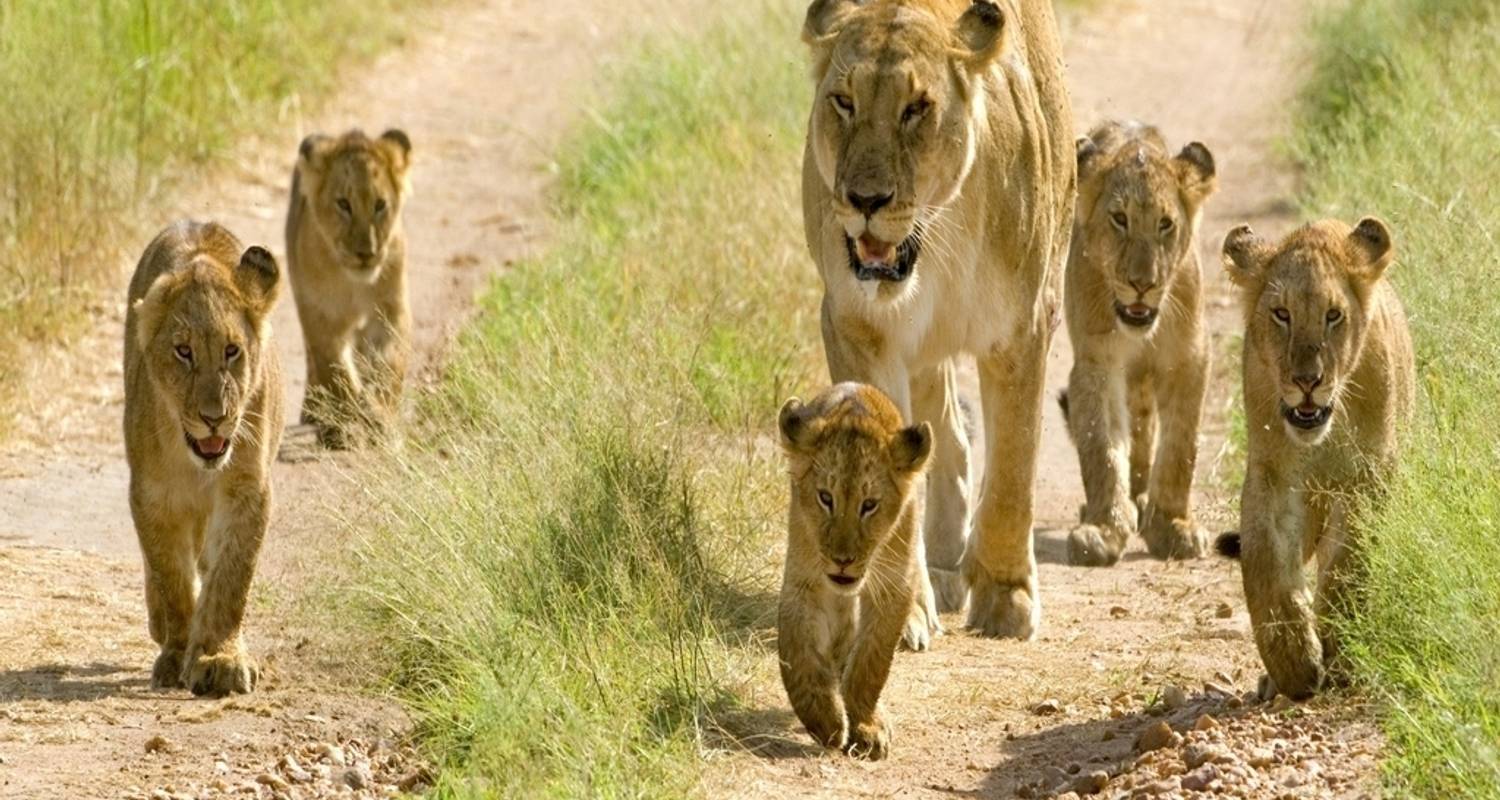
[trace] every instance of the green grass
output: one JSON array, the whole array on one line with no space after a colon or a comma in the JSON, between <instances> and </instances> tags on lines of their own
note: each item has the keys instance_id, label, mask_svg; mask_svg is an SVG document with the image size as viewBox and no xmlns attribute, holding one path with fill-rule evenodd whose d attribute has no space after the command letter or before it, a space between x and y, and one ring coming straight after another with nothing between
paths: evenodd
<instances>
[{"instance_id":1,"label":"green grass","mask_svg":"<svg viewBox=\"0 0 1500 800\"><path fill-rule=\"evenodd\" d=\"M0 97L6 100L0 119L0 435L4 434L20 389L22 359L37 357L37 343L54 343L76 332L96 294L144 242L123 241L150 235L169 220L144 217L151 202L188 165L222 156L241 137L290 124L297 103L329 90L340 66L393 42L408 4L390 0L234 0L208 3L191 0L0 0Z\"/></svg>"},{"instance_id":2,"label":"green grass","mask_svg":"<svg viewBox=\"0 0 1500 800\"><path fill-rule=\"evenodd\" d=\"M816 320L818 282L802 243L798 181L806 84L799 9L780 3L729 11L705 33L663 35L616 70L604 104L558 157L557 232L547 255L518 265L489 288L453 352L441 385L421 402L416 430L389 473L371 478L369 510L349 522L358 529L352 616L388 657L393 688L414 710L423 746L440 767L439 797L518 796L676 797L695 792L707 719L733 703L737 647L766 626L776 578L767 543L781 539L784 467L769 431L780 403L820 367Z\"/></svg>"},{"instance_id":3,"label":"green grass","mask_svg":"<svg viewBox=\"0 0 1500 800\"><path fill-rule=\"evenodd\" d=\"M1369 573L1361 612L1345 623L1359 677L1384 701L1391 747L1386 774L1394 796L1500 797L1500 433L1496 427L1500 376L1500 91L1500 5L1462 0L1364 0L1328 14L1315 25L1318 67L1304 94L1296 145L1309 169L1307 204L1311 212L1350 220L1375 212L1390 222L1398 239L1398 263L1390 273L1408 307L1417 347L1421 394L1419 417L1387 497L1363 522Z\"/></svg>"}]
</instances>

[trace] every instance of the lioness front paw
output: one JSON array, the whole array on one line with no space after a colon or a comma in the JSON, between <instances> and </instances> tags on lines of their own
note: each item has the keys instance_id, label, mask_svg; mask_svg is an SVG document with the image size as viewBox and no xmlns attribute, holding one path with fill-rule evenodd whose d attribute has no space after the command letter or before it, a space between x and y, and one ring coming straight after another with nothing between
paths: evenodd
<instances>
[{"instance_id":1,"label":"lioness front paw","mask_svg":"<svg viewBox=\"0 0 1500 800\"><path fill-rule=\"evenodd\" d=\"M891 736L891 728L882 715L878 713L869 720L852 726L849 733L849 739L845 752L851 757L870 760L881 760L887 757L889 753Z\"/></svg>"},{"instance_id":2,"label":"lioness front paw","mask_svg":"<svg viewBox=\"0 0 1500 800\"><path fill-rule=\"evenodd\" d=\"M1200 558L1207 554L1209 546L1209 535L1190 518L1173 518L1155 509L1150 509L1146 515L1146 521L1142 528L1142 535L1152 556L1159 559L1179 560Z\"/></svg>"},{"instance_id":3,"label":"lioness front paw","mask_svg":"<svg viewBox=\"0 0 1500 800\"><path fill-rule=\"evenodd\" d=\"M154 662L151 681L150 685L152 689L165 689L180 688L184 685L182 680L184 651L174 648L164 648Z\"/></svg>"},{"instance_id":4,"label":"lioness front paw","mask_svg":"<svg viewBox=\"0 0 1500 800\"><path fill-rule=\"evenodd\" d=\"M197 696L221 697L230 694L242 694L252 692L259 678L259 668L249 654L237 648L211 655L199 654L185 663L182 673L182 683Z\"/></svg>"},{"instance_id":5,"label":"lioness front paw","mask_svg":"<svg viewBox=\"0 0 1500 800\"><path fill-rule=\"evenodd\" d=\"M1080 524L1070 531L1068 541L1068 553L1069 563L1076 566L1111 566L1118 562L1124 550L1127 537L1123 533L1107 527L1091 524Z\"/></svg>"},{"instance_id":6,"label":"lioness front paw","mask_svg":"<svg viewBox=\"0 0 1500 800\"><path fill-rule=\"evenodd\" d=\"M930 566L928 571L934 594L935 603L939 613L951 613L961 611L967 598L967 586L960 572L955 569L951 570Z\"/></svg>"},{"instance_id":7,"label":"lioness front paw","mask_svg":"<svg viewBox=\"0 0 1500 800\"><path fill-rule=\"evenodd\" d=\"M991 576L981 567L971 562L965 566L965 574L970 590L967 623L969 628L985 636L1031 640L1039 628L1041 611L1037 591L1037 584L1034 569L1024 582L1001 581Z\"/></svg>"},{"instance_id":8,"label":"lioness front paw","mask_svg":"<svg viewBox=\"0 0 1500 800\"><path fill-rule=\"evenodd\" d=\"M940 623L936 615L930 615L926 606L919 599L913 602L904 627L901 640L902 647L913 652L923 652L929 649L934 637L940 635L942 631Z\"/></svg>"}]
</instances>

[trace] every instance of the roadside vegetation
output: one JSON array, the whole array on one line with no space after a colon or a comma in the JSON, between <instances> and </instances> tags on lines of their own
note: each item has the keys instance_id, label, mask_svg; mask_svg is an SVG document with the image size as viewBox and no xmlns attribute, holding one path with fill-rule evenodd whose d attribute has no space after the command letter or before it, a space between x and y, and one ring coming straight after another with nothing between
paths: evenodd
<instances>
[{"instance_id":1,"label":"roadside vegetation","mask_svg":"<svg viewBox=\"0 0 1500 800\"><path fill-rule=\"evenodd\" d=\"M1462 0L1370 0L1346 5L1321 17L1314 30L1318 67L1304 93L1296 146L1307 168L1308 213L1352 220L1365 213L1381 214L1397 236L1398 260L1390 273L1406 304L1416 340L1420 381L1419 416L1387 498L1364 519L1368 573L1362 612L1345 623L1359 679L1382 701L1391 745L1386 777L1395 796L1500 798L1500 430L1496 427L1500 378L1500 98L1500 5Z\"/></svg>"},{"instance_id":2,"label":"roadside vegetation","mask_svg":"<svg viewBox=\"0 0 1500 800\"><path fill-rule=\"evenodd\" d=\"M797 180L806 92L799 9L776 3L729 10L705 32L660 35L616 69L602 104L557 158L556 231L547 255L516 265L489 288L449 357L442 382L423 399L406 449L368 483L369 505L348 519L359 543L344 596L352 598L351 618L378 644L394 690L414 710L421 742L439 767L437 796L682 796L694 791L710 716L732 706L738 645L766 636L776 580L774 548L781 537L784 467L771 430L782 400L819 377L816 282L802 243Z\"/></svg>"},{"instance_id":3,"label":"roadside vegetation","mask_svg":"<svg viewBox=\"0 0 1500 800\"><path fill-rule=\"evenodd\" d=\"M297 104L330 89L342 63L368 55L396 40L402 16L423 5L384 0L239 0L212 4L185 0L0 0L0 97L5 98L5 113L0 116L0 437L10 424L28 359L73 334L136 247L135 239L153 232L168 220L140 219L137 213L186 167L223 156L244 136L293 122Z\"/></svg>"}]
</instances>

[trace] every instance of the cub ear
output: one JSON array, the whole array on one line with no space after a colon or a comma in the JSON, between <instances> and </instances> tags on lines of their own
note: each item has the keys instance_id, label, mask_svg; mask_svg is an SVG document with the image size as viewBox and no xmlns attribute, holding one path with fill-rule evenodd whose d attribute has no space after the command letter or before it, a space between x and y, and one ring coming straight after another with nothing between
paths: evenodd
<instances>
[{"instance_id":1,"label":"cub ear","mask_svg":"<svg viewBox=\"0 0 1500 800\"><path fill-rule=\"evenodd\" d=\"M1003 50L1006 42L1006 27L1004 14L998 5L990 0L974 0L957 22L955 32L959 45L959 59L976 71L986 67L996 59Z\"/></svg>"},{"instance_id":2,"label":"cub ear","mask_svg":"<svg viewBox=\"0 0 1500 800\"><path fill-rule=\"evenodd\" d=\"M411 162L411 141L404 131L392 128L385 131L379 138L379 144L385 151L398 175L403 175L409 167Z\"/></svg>"},{"instance_id":3,"label":"cub ear","mask_svg":"<svg viewBox=\"0 0 1500 800\"><path fill-rule=\"evenodd\" d=\"M299 165L306 171L320 173L325 165L326 157L330 151L334 140L328 136L320 134L311 134L304 139L299 147Z\"/></svg>"},{"instance_id":4,"label":"cub ear","mask_svg":"<svg viewBox=\"0 0 1500 800\"><path fill-rule=\"evenodd\" d=\"M1393 237L1387 225L1377 217L1369 216L1361 219L1349 235L1349 240L1354 257L1354 274L1368 282L1372 282L1380 278L1393 260L1394 254Z\"/></svg>"},{"instance_id":5,"label":"cub ear","mask_svg":"<svg viewBox=\"0 0 1500 800\"><path fill-rule=\"evenodd\" d=\"M1200 142L1194 141L1185 146L1173 160L1179 186L1184 197L1194 208L1202 204L1217 188L1215 160L1209 149Z\"/></svg>"},{"instance_id":6,"label":"cub ear","mask_svg":"<svg viewBox=\"0 0 1500 800\"><path fill-rule=\"evenodd\" d=\"M1090 136L1081 136L1076 139L1075 146L1076 152L1078 181L1082 182L1092 175L1092 170L1099 165L1102 150Z\"/></svg>"},{"instance_id":7,"label":"cub ear","mask_svg":"<svg viewBox=\"0 0 1500 800\"><path fill-rule=\"evenodd\" d=\"M925 421L916 425L903 428L895 436L888 447L893 467L902 472L916 473L922 470L931 452L932 444L932 430L930 424Z\"/></svg>"},{"instance_id":8,"label":"cub ear","mask_svg":"<svg viewBox=\"0 0 1500 800\"><path fill-rule=\"evenodd\" d=\"M859 0L814 0L807 9L802 36L803 41L810 46L822 44L837 32L838 28L850 12L860 5Z\"/></svg>"},{"instance_id":9,"label":"cub ear","mask_svg":"<svg viewBox=\"0 0 1500 800\"><path fill-rule=\"evenodd\" d=\"M1270 245L1252 230L1248 224L1242 224L1232 229L1226 236L1223 245L1222 256L1226 271L1231 281L1242 288L1250 288L1256 286L1261 279L1271 250Z\"/></svg>"},{"instance_id":10,"label":"cub ear","mask_svg":"<svg viewBox=\"0 0 1500 800\"><path fill-rule=\"evenodd\" d=\"M808 453L812 450L821 426L812 417L810 409L797 398L793 397L784 404L779 414L778 423L783 446L788 452L799 453Z\"/></svg>"},{"instance_id":11,"label":"cub ear","mask_svg":"<svg viewBox=\"0 0 1500 800\"><path fill-rule=\"evenodd\" d=\"M139 349L144 350L148 348L162 321L162 315L166 305L166 295L172 284L178 279L172 273L164 272L156 277L144 296L134 302L131 307L137 313L136 344Z\"/></svg>"},{"instance_id":12,"label":"cub ear","mask_svg":"<svg viewBox=\"0 0 1500 800\"><path fill-rule=\"evenodd\" d=\"M234 272L235 284L248 303L250 312L258 326L269 314L276 301L279 287L279 268L273 255L267 249L257 246L250 246L243 254Z\"/></svg>"}]
</instances>

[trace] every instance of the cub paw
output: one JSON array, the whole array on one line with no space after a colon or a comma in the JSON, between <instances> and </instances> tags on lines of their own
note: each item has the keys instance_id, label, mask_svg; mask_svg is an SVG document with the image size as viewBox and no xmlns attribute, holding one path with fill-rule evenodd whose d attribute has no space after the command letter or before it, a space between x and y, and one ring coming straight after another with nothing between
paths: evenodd
<instances>
[{"instance_id":1,"label":"cub paw","mask_svg":"<svg viewBox=\"0 0 1500 800\"><path fill-rule=\"evenodd\" d=\"M923 652L929 649L933 638L943 633L940 624L935 614L930 615L926 606L919 600L912 604L902 633L901 644L903 648L915 652Z\"/></svg>"},{"instance_id":2,"label":"cub paw","mask_svg":"<svg viewBox=\"0 0 1500 800\"><path fill-rule=\"evenodd\" d=\"M1171 518L1152 508L1146 515L1146 521L1142 528L1142 535L1147 545L1148 551L1154 558L1171 560L1197 559L1207 554L1209 547L1209 535L1190 518Z\"/></svg>"},{"instance_id":3,"label":"cub paw","mask_svg":"<svg viewBox=\"0 0 1500 800\"><path fill-rule=\"evenodd\" d=\"M929 574L938 613L952 613L961 611L967 598L968 589L960 571L929 567Z\"/></svg>"},{"instance_id":4,"label":"cub paw","mask_svg":"<svg viewBox=\"0 0 1500 800\"><path fill-rule=\"evenodd\" d=\"M1039 629L1041 611L1034 567L1025 581L1020 583L997 580L974 562L965 566L965 575L970 588L969 607L967 622L969 628L984 636L1019 639L1025 641L1031 640Z\"/></svg>"},{"instance_id":5,"label":"cub paw","mask_svg":"<svg viewBox=\"0 0 1500 800\"><path fill-rule=\"evenodd\" d=\"M150 686L154 689L167 689L180 688L184 686L182 678L183 651L175 649L163 649L154 662Z\"/></svg>"},{"instance_id":6,"label":"cub paw","mask_svg":"<svg viewBox=\"0 0 1500 800\"><path fill-rule=\"evenodd\" d=\"M856 724L851 728L845 752L851 757L873 761L885 759L889 754L891 734L891 728L881 715L876 714L870 721Z\"/></svg>"},{"instance_id":7,"label":"cub paw","mask_svg":"<svg viewBox=\"0 0 1500 800\"><path fill-rule=\"evenodd\" d=\"M182 674L182 684L187 686L195 696L221 697L230 694L242 694L252 692L259 678L259 668L246 652L238 649L212 655L198 655L185 664Z\"/></svg>"},{"instance_id":8,"label":"cub paw","mask_svg":"<svg viewBox=\"0 0 1500 800\"><path fill-rule=\"evenodd\" d=\"M1091 524L1081 524L1070 531L1068 541L1068 555L1069 563L1076 566L1111 566L1118 562L1124 550L1126 536L1109 528Z\"/></svg>"}]
</instances>

